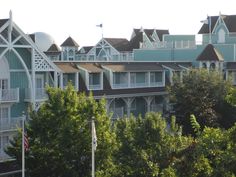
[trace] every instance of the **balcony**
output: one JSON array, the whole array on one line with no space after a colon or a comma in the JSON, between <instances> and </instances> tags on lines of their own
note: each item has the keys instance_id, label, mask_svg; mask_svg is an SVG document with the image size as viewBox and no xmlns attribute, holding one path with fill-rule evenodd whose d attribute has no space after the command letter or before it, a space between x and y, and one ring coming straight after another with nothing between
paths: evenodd
<instances>
[{"instance_id":1,"label":"balcony","mask_svg":"<svg viewBox=\"0 0 236 177\"><path fill-rule=\"evenodd\" d=\"M113 89L117 89L128 88L128 83L121 83L119 84L113 84L112 87Z\"/></svg>"},{"instance_id":2,"label":"balcony","mask_svg":"<svg viewBox=\"0 0 236 177\"><path fill-rule=\"evenodd\" d=\"M15 130L19 127L21 127L22 117L17 117L15 118L1 118L0 121L0 132L13 131Z\"/></svg>"},{"instance_id":3,"label":"balcony","mask_svg":"<svg viewBox=\"0 0 236 177\"><path fill-rule=\"evenodd\" d=\"M10 103L11 102L19 102L19 88L14 88L16 89L0 89L0 103L6 102Z\"/></svg>"},{"instance_id":4,"label":"balcony","mask_svg":"<svg viewBox=\"0 0 236 177\"><path fill-rule=\"evenodd\" d=\"M101 90L101 84L96 84L94 85L89 85L89 90Z\"/></svg>"},{"instance_id":5,"label":"balcony","mask_svg":"<svg viewBox=\"0 0 236 177\"><path fill-rule=\"evenodd\" d=\"M36 89L35 90L35 100L38 101L44 101L48 99L48 96L46 92L45 88L38 88ZM31 97L31 92L29 88L26 88L25 91L25 101L29 101L32 100Z\"/></svg>"}]
</instances>

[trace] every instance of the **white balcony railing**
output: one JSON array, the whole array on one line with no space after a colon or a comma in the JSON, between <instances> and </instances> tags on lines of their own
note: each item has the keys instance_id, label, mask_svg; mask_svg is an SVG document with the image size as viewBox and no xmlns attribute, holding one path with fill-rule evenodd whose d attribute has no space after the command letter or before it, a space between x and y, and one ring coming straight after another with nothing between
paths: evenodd
<instances>
[{"instance_id":1,"label":"white balcony railing","mask_svg":"<svg viewBox=\"0 0 236 177\"><path fill-rule=\"evenodd\" d=\"M22 123L22 117L14 117L16 118L12 117L14 118L1 118L0 121L0 132L8 131L12 131L18 129L16 128L21 127Z\"/></svg>"},{"instance_id":2,"label":"white balcony railing","mask_svg":"<svg viewBox=\"0 0 236 177\"><path fill-rule=\"evenodd\" d=\"M120 84L114 84L113 83L112 88L116 89L123 88L127 88L128 87L128 83L122 83Z\"/></svg>"},{"instance_id":3,"label":"white balcony railing","mask_svg":"<svg viewBox=\"0 0 236 177\"><path fill-rule=\"evenodd\" d=\"M147 87L149 87L149 86L148 82L143 82L145 83L131 83L130 86L132 88Z\"/></svg>"},{"instance_id":4,"label":"white balcony railing","mask_svg":"<svg viewBox=\"0 0 236 177\"><path fill-rule=\"evenodd\" d=\"M160 42L153 42L153 47L156 48L169 48L184 49L188 49L195 48L196 46L196 41L179 41L169 42L164 41Z\"/></svg>"},{"instance_id":5,"label":"white balcony railing","mask_svg":"<svg viewBox=\"0 0 236 177\"><path fill-rule=\"evenodd\" d=\"M19 102L19 88L14 88L16 89L0 89L0 102Z\"/></svg>"},{"instance_id":6,"label":"white balcony railing","mask_svg":"<svg viewBox=\"0 0 236 177\"><path fill-rule=\"evenodd\" d=\"M89 90L100 90L101 89L101 85L99 84L95 84L97 85L89 85Z\"/></svg>"},{"instance_id":7,"label":"white balcony railing","mask_svg":"<svg viewBox=\"0 0 236 177\"><path fill-rule=\"evenodd\" d=\"M164 83L162 82L150 82L150 86L153 87L160 87L164 86Z\"/></svg>"},{"instance_id":8,"label":"white balcony railing","mask_svg":"<svg viewBox=\"0 0 236 177\"><path fill-rule=\"evenodd\" d=\"M48 96L46 92L45 88L39 88L35 89L35 100L47 100L48 98ZM29 88L26 88L25 91L25 99L27 100L31 100L31 92Z\"/></svg>"}]
</instances>

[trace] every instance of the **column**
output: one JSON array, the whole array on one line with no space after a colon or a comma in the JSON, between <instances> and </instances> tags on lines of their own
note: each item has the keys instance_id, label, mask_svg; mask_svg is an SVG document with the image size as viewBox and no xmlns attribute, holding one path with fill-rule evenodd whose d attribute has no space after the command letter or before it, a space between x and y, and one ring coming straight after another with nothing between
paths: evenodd
<instances>
[{"instance_id":1,"label":"column","mask_svg":"<svg viewBox=\"0 0 236 177\"><path fill-rule=\"evenodd\" d=\"M54 71L54 87L57 88L58 86L58 76L56 71Z\"/></svg>"},{"instance_id":2,"label":"column","mask_svg":"<svg viewBox=\"0 0 236 177\"><path fill-rule=\"evenodd\" d=\"M60 88L63 89L63 73L60 73Z\"/></svg>"},{"instance_id":3,"label":"column","mask_svg":"<svg viewBox=\"0 0 236 177\"><path fill-rule=\"evenodd\" d=\"M75 74L75 90L78 91L79 89L79 73L77 71Z\"/></svg>"}]
</instances>

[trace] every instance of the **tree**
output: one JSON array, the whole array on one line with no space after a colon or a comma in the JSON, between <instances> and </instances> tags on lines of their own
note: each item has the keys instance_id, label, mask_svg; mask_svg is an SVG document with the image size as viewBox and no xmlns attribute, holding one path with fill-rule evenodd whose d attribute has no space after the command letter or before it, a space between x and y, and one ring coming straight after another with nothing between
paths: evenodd
<instances>
[{"instance_id":1,"label":"tree","mask_svg":"<svg viewBox=\"0 0 236 177\"><path fill-rule=\"evenodd\" d=\"M171 101L175 102L174 109L176 117L178 123L183 126L184 133L193 133L190 121L190 115L193 114L197 117L197 120L202 127L206 126L215 127L221 126L227 128L232 126L235 121L235 116L236 110L229 104L224 100L227 94L232 86L229 81L225 81L222 76L222 73L215 71L208 71L204 69L200 70L195 70L193 69L183 75L183 81L178 80L176 79L173 85L169 89Z\"/></svg>"},{"instance_id":2,"label":"tree","mask_svg":"<svg viewBox=\"0 0 236 177\"><path fill-rule=\"evenodd\" d=\"M117 142L119 146L118 150L115 155L115 160L118 167L118 176L126 176L130 177L143 176L147 177L158 176L175 176L175 169L172 168L174 164L177 159L177 154L184 149L190 145L191 141L191 137L186 137L181 135L181 128L176 125L174 119L172 119L172 124L168 125L161 115L157 113L149 113L143 118L136 118L132 117L118 120L115 124L115 128L117 136Z\"/></svg>"},{"instance_id":3,"label":"tree","mask_svg":"<svg viewBox=\"0 0 236 177\"><path fill-rule=\"evenodd\" d=\"M34 176L43 177L47 176L54 177L66 177L64 176L77 177L79 176L84 177L91 175L91 125L90 121L93 116L95 117L96 130L98 139L98 146L96 152L96 176L112 176L115 166L112 159L112 154L115 147L116 149L115 135L111 128L110 119L106 112L104 99L98 102L94 100L92 96L87 97L83 94L77 94L70 84L65 90L50 88L47 89L48 99L40 108L37 112L32 110L30 113L30 119L27 125L27 131L29 138L30 149L26 153L26 169L29 176ZM21 139L21 135L20 134L11 142L12 146L8 148L7 153L13 157L15 157L20 164L21 162L21 148L20 143Z\"/></svg>"},{"instance_id":4,"label":"tree","mask_svg":"<svg viewBox=\"0 0 236 177\"><path fill-rule=\"evenodd\" d=\"M197 177L212 177L219 176L232 177L236 175L236 141L235 137L236 131L236 123L232 128L226 130L219 128L205 127L202 132L199 133L192 143L188 148L184 149L180 157L179 156L180 161L176 164L175 169L178 175L182 177L190 177L188 176Z\"/></svg>"}]
</instances>

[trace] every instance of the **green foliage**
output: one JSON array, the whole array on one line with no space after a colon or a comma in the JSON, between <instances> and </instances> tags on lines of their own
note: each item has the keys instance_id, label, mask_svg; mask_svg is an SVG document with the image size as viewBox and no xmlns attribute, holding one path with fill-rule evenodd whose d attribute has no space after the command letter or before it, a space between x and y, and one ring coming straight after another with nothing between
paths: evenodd
<instances>
[{"instance_id":1,"label":"green foliage","mask_svg":"<svg viewBox=\"0 0 236 177\"><path fill-rule=\"evenodd\" d=\"M193 133L193 130L191 126L190 115L193 114L196 116L197 120L201 127L207 126L212 127L217 127L219 126L227 128L232 126L235 120L235 113L236 109L231 107L226 103L225 98L227 94L232 86L229 81L225 81L222 76L222 73L216 71L198 70L193 69L183 75L183 81L175 80L174 84L169 88L170 96L172 102L176 103L174 106L174 110L176 114L177 122L181 125L183 125L183 129L184 133Z\"/></svg>"},{"instance_id":2,"label":"green foliage","mask_svg":"<svg viewBox=\"0 0 236 177\"><path fill-rule=\"evenodd\" d=\"M115 128L117 136L117 140L119 147L117 152L115 156L116 163L118 166L119 171L118 176L128 176L132 177L141 176L149 177L154 176L162 176L166 174L171 176L175 176L175 170L171 166L175 164L177 158L177 154L182 150L187 147L190 143L192 141L190 137L186 137L182 136L181 132L181 128L176 125L173 117L172 121L172 125L170 127L159 113L148 113L144 119L140 118L135 119L134 117L123 119L118 120L115 124Z\"/></svg>"},{"instance_id":3,"label":"green foliage","mask_svg":"<svg viewBox=\"0 0 236 177\"><path fill-rule=\"evenodd\" d=\"M229 91L227 95L226 96L226 101L230 104L234 106L236 106L236 90L233 86Z\"/></svg>"},{"instance_id":4,"label":"green foliage","mask_svg":"<svg viewBox=\"0 0 236 177\"><path fill-rule=\"evenodd\" d=\"M190 118L191 124L195 134L198 135L200 135L201 128L198 122L197 121L195 116L193 115L191 115Z\"/></svg>"},{"instance_id":5,"label":"green foliage","mask_svg":"<svg viewBox=\"0 0 236 177\"><path fill-rule=\"evenodd\" d=\"M49 99L40 108L37 112L33 111L30 114L31 119L29 121L27 127L27 131L29 138L30 149L26 154L26 169L30 176L34 176L43 177L47 176L54 177L64 176L77 177L79 176L84 177L91 175L91 125L90 120L94 115L98 142L98 146L96 152L96 176L112 176L115 166L112 159L112 154L116 146L115 139L115 135L111 128L110 118L106 115L105 103L104 99L98 102L94 100L92 96L87 97L83 94L77 94L71 85L64 90L52 88L47 89ZM12 141L12 147L9 147L8 154L16 158L20 164L21 158L20 143L20 135Z\"/></svg>"}]
</instances>

